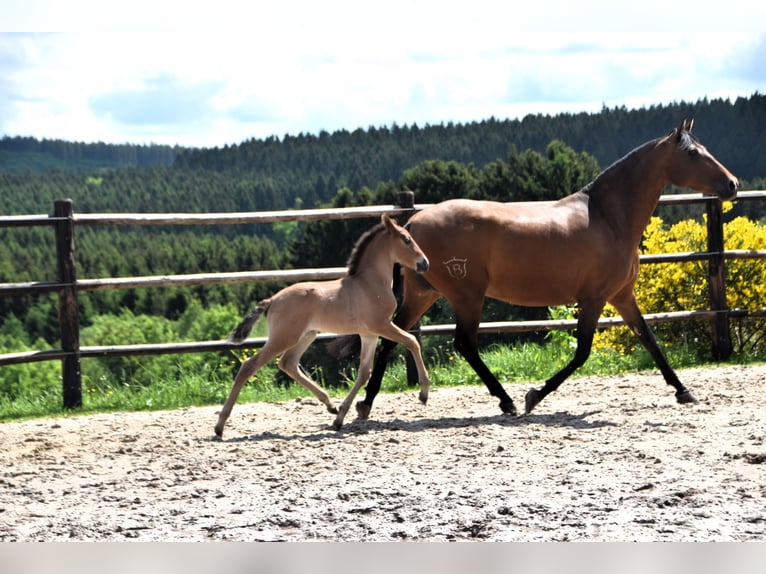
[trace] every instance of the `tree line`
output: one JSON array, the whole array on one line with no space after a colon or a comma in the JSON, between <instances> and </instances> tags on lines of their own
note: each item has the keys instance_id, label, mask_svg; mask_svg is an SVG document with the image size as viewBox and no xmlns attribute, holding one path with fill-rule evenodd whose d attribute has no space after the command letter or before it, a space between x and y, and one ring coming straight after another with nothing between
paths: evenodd
<instances>
[{"instance_id":1,"label":"tree line","mask_svg":"<svg viewBox=\"0 0 766 574\"><path fill-rule=\"evenodd\" d=\"M502 121L494 119L462 125L407 126L251 140L225 148L155 150L173 158L139 166L121 145L109 153L99 145L35 142L25 138L3 138L0 153L64 156L76 150L90 161L105 162L87 169L77 160L67 161L67 169L10 169L4 163L0 175L0 215L50 213L55 198L72 197L76 212L231 212L316 207L391 204L400 189L414 190L417 203L433 203L454 197L512 201L557 199L583 187L604 167L644 142L667 133L684 117L696 117L695 132L748 187L764 188L766 159L759 147L766 124L766 97L757 94L734 101L708 100L635 110L605 108L598 114L567 114ZM342 266L359 234L373 223L369 219L295 224L213 226L209 227L77 228L78 276L87 278L307 267ZM243 313L254 301L273 292L279 285L254 284L229 286L82 292L81 322L86 326L99 316L129 311L177 319L193 304L207 306L232 302ZM46 228L0 229L0 282L47 281L55 278L55 250L52 231ZM12 318L22 324L30 343L40 338L56 346L58 335L55 297L0 297L0 321ZM487 319L538 318L542 310L521 310L493 303L487 307ZM738 206L732 215L763 216L753 203ZM669 222L689 215L683 208L674 208L663 215ZM443 318L449 311L437 306L432 317ZM116 168L112 164L121 156L127 162Z\"/></svg>"}]
</instances>

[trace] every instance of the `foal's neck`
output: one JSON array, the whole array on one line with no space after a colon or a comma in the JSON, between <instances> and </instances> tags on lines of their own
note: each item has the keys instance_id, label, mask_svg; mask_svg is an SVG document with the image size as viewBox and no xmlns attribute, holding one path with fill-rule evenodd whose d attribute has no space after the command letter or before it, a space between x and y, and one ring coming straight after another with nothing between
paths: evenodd
<instances>
[{"instance_id":1,"label":"foal's neck","mask_svg":"<svg viewBox=\"0 0 766 574\"><path fill-rule=\"evenodd\" d=\"M361 257L355 276L366 281L378 282L382 285L389 285L392 280L393 274L392 270L396 261L387 247L388 235L384 230L372 238L370 243L365 250Z\"/></svg>"}]
</instances>

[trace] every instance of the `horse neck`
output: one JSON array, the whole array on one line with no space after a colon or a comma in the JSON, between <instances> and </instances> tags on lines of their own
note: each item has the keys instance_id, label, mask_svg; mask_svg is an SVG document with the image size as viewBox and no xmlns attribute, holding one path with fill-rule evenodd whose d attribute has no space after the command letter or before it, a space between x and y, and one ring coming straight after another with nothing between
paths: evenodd
<instances>
[{"instance_id":1,"label":"horse neck","mask_svg":"<svg viewBox=\"0 0 766 574\"><path fill-rule=\"evenodd\" d=\"M632 244L638 245L645 229L656 207L663 189L668 182L662 158L664 138L642 145L606 170L592 183L589 192L592 201L597 202L600 212L614 229L624 231Z\"/></svg>"},{"instance_id":2,"label":"horse neck","mask_svg":"<svg viewBox=\"0 0 766 574\"><path fill-rule=\"evenodd\" d=\"M366 248L360 259L355 277L368 281L376 282L382 285L388 285L392 279L392 269L396 261L388 247L389 235L386 231L382 231L371 239L370 243Z\"/></svg>"}]
</instances>

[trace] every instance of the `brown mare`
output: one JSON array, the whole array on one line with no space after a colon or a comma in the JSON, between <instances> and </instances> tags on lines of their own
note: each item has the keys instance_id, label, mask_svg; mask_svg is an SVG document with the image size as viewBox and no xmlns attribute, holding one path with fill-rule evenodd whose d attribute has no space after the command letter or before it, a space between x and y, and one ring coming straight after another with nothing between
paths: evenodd
<instances>
[{"instance_id":1,"label":"brown mare","mask_svg":"<svg viewBox=\"0 0 766 574\"><path fill-rule=\"evenodd\" d=\"M262 314L267 313L269 335L266 343L257 354L243 362L237 374L229 395L219 415L214 433L220 437L242 386L254 373L271 360L280 355L279 368L314 394L335 416L334 427L338 430L358 391L369 379L378 336L404 344L415 359L421 386L420 399L425 405L428 395L429 379L416 338L392 323L391 319L396 309L396 301L392 289L392 270L396 262L418 274L429 268L428 259L407 231L384 214L380 223L361 236L354 247L348 261L348 273L340 279L320 282L304 282L291 285L259 303L229 335L229 340L237 343L245 340ZM328 394L303 371L298 362L319 332L360 335L362 344L360 363L355 384L339 409L335 409Z\"/></svg>"},{"instance_id":2,"label":"brown mare","mask_svg":"<svg viewBox=\"0 0 766 574\"><path fill-rule=\"evenodd\" d=\"M416 213L406 227L432 262L429 271L421 276L405 271L402 304L394 322L407 330L442 296L448 300L456 315L455 349L462 354L500 403L503 413L516 414L514 403L480 357L477 348L477 332L485 296L525 306L579 305L575 357L539 389L532 388L526 395L525 410L527 414L588 358L598 319L606 302L612 304L649 352L668 383L675 388L678 403L697 403L667 362L637 304L633 289L639 271L638 244L666 184L690 188L728 200L736 197L739 181L691 135L692 123L685 120L667 136L645 143L612 165L581 190L556 202L508 204L485 201L449 200ZM394 343L384 339L364 399L356 404L360 418L368 417Z\"/></svg>"}]
</instances>

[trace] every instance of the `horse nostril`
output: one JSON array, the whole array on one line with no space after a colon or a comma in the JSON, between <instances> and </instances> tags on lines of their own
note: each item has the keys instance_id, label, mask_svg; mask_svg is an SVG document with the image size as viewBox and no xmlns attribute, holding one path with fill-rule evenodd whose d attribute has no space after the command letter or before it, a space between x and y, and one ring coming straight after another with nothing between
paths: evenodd
<instances>
[{"instance_id":1,"label":"horse nostril","mask_svg":"<svg viewBox=\"0 0 766 574\"><path fill-rule=\"evenodd\" d=\"M731 179L729 182L729 187L730 191L734 192L738 191L739 185L739 183L737 179Z\"/></svg>"},{"instance_id":2,"label":"horse nostril","mask_svg":"<svg viewBox=\"0 0 766 574\"><path fill-rule=\"evenodd\" d=\"M424 258L418 261L416 267L416 271L419 273L423 273L429 270L429 264L428 260Z\"/></svg>"}]
</instances>

